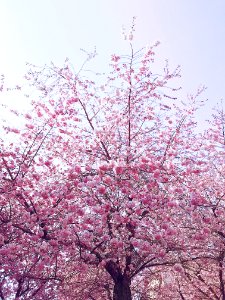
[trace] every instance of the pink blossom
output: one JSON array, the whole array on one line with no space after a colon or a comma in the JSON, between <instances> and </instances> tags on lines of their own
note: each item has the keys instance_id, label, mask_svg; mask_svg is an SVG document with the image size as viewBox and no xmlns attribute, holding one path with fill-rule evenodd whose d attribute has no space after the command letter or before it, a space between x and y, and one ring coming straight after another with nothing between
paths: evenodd
<instances>
[{"instance_id":1,"label":"pink blossom","mask_svg":"<svg viewBox=\"0 0 225 300\"><path fill-rule=\"evenodd\" d=\"M158 241L162 239L160 238L162 238L160 234L156 234L155 237L155 239Z\"/></svg>"},{"instance_id":2,"label":"pink blossom","mask_svg":"<svg viewBox=\"0 0 225 300\"><path fill-rule=\"evenodd\" d=\"M115 55L113 55L112 54L111 59L113 62L118 62L120 59L120 57Z\"/></svg>"},{"instance_id":3,"label":"pink blossom","mask_svg":"<svg viewBox=\"0 0 225 300\"><path fill-rule=\"evenodd\" d=\"M34 129L34 125L30 124L26 124L26 127L29 129Z\"/></svg>"},{"instance_id":4,"label":"pink blossom","mask_svg":"<svg viewBox=\"0 0 225 300\"><path fill-rule=\"evenodd\" d=\"M121 166L116 166L115 169L115 171L117 175L121 175L123 172L123 167Z\"/></svg>"},{"instance_id":5,"label":"pink blossom","mask_svg":"<svg viewBox=\"0 0 225 300\"><path fill-rule=\"evenodd\" d=\"M104 186L99 186L101 187L97 187L99 188L97 189L100 194L105 194L106 192L106 190Z\"/></svg>"}]
</instances>

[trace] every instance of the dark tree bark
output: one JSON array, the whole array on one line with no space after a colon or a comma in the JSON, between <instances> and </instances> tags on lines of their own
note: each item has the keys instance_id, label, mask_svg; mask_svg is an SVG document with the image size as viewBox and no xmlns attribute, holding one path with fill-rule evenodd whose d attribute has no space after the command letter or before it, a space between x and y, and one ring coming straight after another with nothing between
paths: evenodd
<instances>
[{"instance_id":1,"label":"dark tree bark","mask_svg":"<svg viewBox=\"0 0 225 300\"><path fill-rule=\"evenodd\" d=\"M131 293L130 285L130 281L124 276L121 276L121 278L117 278L119 279L115 282L113 293L113 300L132 300Z\"/></svg>"},{"instance_id":2,"label":"dark tree bark","mask_svg":"<svg viewBox=\"0 0 225 300\"><path fill-rule=\"evenodd\" d=\"M130 278L126 275L128 274L122 274L121 270L117 264L113 261L109 261L108 263L107 261L106 268L107 272L110 274L114 282L113 296L113 300L132 300L131 293L130 285L131 283Z\"/></svg>"}]
</instances>

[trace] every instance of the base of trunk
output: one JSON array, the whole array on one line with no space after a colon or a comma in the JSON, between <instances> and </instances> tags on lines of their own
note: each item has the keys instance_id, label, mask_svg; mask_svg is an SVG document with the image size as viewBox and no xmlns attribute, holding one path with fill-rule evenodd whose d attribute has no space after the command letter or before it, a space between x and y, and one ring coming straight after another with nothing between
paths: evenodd
<instances>
[{"instance_id":1,"label":"base of trunk","mask_svg":"<svg viewBox=\"0 0 225 300\"><path fill-rule=\"evenodd\" d=\"M121 278L115 282L113 293L113 300L132 300L131 293L130 285L128 281L124 278Z\"/></svg>"}]
</instances>

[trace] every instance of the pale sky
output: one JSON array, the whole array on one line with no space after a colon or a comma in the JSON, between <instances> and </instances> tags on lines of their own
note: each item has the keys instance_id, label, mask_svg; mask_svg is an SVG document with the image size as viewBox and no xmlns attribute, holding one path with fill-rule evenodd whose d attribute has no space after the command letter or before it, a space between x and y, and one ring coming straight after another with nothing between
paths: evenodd
<instances>
[{"instance_id":1,"label":"pale sky","mask_svg":"<svg viewBox=\"0 0 225 300\"><path fill-rule=\"evenodd\" d=\"M82 64L84 57L79 49L91 50L96 46L98 57L94 66L98 72L108 64L110 54L123 52L129 50L122 38L121 31L122 25L129 28L133 16L137 16L134 46L135 50L159 40L161 44L158 49L157 59L162 62L168 58L171 66L182 65L182 79L179 83L183 86L182 95L184 99L187 93L195 91L201 83L209 87L202 98L208 98L208 104L201 113L201 119L209 115L210 108L225 97L225 0L37 0L0 0L0 74L4 73L9 78L15 82L26 72L26 61L39 65L47 64L51 61L61 65L66 57L69 57L75 68Z\"/></svg>"}]
</instances>

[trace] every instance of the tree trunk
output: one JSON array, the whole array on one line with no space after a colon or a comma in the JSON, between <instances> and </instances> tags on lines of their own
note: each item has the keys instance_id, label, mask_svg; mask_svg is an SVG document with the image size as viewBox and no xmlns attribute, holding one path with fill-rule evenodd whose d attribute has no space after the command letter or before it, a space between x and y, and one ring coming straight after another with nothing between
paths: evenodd
<instances>
[{"instance_id":1,"label":"tree trunk","mask_svg":"<svg viewBox=\"0 0 225 300\"><path fill-rule=\"evenodd\" d=\"M106 270L111 276L114 282L113 296L113 300L132 300L130 287L131 281L130 279L124 271L125 274L122 274L121 270L118 264L118 263L115 262L111 260L107 262L105 266Z\"/></svg>"},{"instance_id":2,"label":"tree trunk","mask_svg":"<svg viewBox=\"0 0 225 300\"><path fill-rule=\"evenodd\" d=\"M131 294L130 283L128 279L126 277L122 276L123 277L118 278L115 282L113 293L113 300L132 300Z\"/></svg>"}]
</instances>

